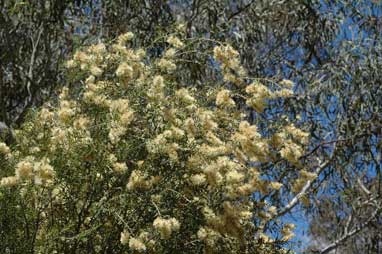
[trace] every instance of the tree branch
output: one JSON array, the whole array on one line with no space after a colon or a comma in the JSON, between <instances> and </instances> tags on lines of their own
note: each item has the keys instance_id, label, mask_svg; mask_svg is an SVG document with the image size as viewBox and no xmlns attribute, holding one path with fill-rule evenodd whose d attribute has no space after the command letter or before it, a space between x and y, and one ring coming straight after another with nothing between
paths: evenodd
<instances>
[{"instance_id":1,"label":"tree branch","mask_svg":"<svg viewBox=\"0 0 382 254\"><path fill-rule=\"evenodd\" d=\"M274 217L275 218L282 216L287 213L294 207L297 205L301 197L302 197L308 193L312 186L315 181L315 178L314 180L310 180L306 182L306 183L300 192L287 204L284 208L280 209ZM330 164L331 160L331 159L327 161L318 166L314 173L318 176L319 176L322 171Z\"/></svg>"},{"instance_id":2,"label":"tree branch","mask_svg":"<svg viewBox=\"0 0 382 254\"><path fill-rule=\"evenodd\" d=\"M43 29L42 24L39 29L39 31L36 42L32 39L32 52L30 61L29 68L27 76L28 77L27 86L28 95L29 95L28 101L31 101L32 99L32 94L30 90L31 82L33 79L33 69L35 61L35 58L37 50Z\"/></svg>"},{"instance_id":3,"label":"tree branch","mask_svg":"<svg viewBox=\"0 0 382 254\"><path fill-rule=\"evenodd\" d=\"M255 1L253 0L247 4L241 8L240 8L235 12L230 15L227 19L229 21L235 17L236 16L240 14L251 6Z\"/></svg>"},{"instance_id":4,"label":"tree branch","mask_svg":"<svg viewBox=\"0 0 382 254\"><path fill-rule=\"evenodd\" d=\"M345 241L359 232L363 229L367 227L376 217L380 212L381 211L381 207L378 207L371 217L363 223L362 223L359 225L354 229L350 231L346 230L343 236L332 243L328 245L319 252L321 254L326 254L335 249L340 245L344 243Z\"/></svg>"},{"instance_id":5,"label":"tree branch","mask_svg":"<svg viewBox=\"0 0 382 254\"><path fill-rule=\"evenodd\" d=\"M37 49L40 42L41 36L44 29L40 24L39 31L36 41L35 42L33 38L31 38L32 44L32 51L29 66L28 72L26 76L27 82L26 87L28 95L28 97L25 102L25 103L21 112L16 118L15 123L19 123L21 119L23 119L24 116L26 111L33 101L33 95L31 89L32 82L34 77L33 76L33 71L36 58Z\"/></svg>"}]
</instances>

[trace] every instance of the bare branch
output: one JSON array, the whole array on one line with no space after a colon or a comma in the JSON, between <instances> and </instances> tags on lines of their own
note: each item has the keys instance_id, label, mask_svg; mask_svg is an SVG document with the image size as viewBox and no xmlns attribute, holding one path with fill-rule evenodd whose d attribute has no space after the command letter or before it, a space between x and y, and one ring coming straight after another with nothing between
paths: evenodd
<instances>
[{"instance_id":1,"label":"bare branch","mask_svg":"<svg viewBox=\"0 0 382 254\"><path fill-rule=\"evenodd\" d=\"M290 202L275 215L275 218L278 217L282 216L287 213L294 207L297 205L300 199L301 198L308 193L312 186L315 181L316 180L308 180L305 185L302 189ZM318 166L315 172L317 176L328 166L331 161L331 159L327 161Z\"/></svg>"},{"instance_id":2,"label":"bare branch","mask_svg":"<svg viewBox=\"0 0 382 254\"><path fill-rule=\"evenodd\" d=\"M365 194L369 196L370 194L371 196L371 193L362 182L359 177L358 179L357 177L357 183L360 187L363 192L365 192Z\"/></svg>"},{"instance_id":3,"label":"bare branch","mask_svg":"<svg viewBox=\"0 0 382 254\"><path fill-rule=\"evenodd\" d=\"M30 90L31 82L32 79L33 81L33 71L35 60L35 58L37 50L43 29L42 26L40 26L39 31L36 42L32 39L32 52L29 67L28 73L27 78L28 76L27 87L28 94L29 96L28 101L31 101L32 99L32 94Z\"/></svg>"},{"instance_id":4,"label":"bare branch","mask_svg":"<svg viewBox=\"0 0 382 254\"><path fill-rule=\"evenodd\" d=\"M324 248L318 253L322 254L326 254L335 249L342 244L348 239L356 234L368 226L377 216L380 212L381 211L381 207L378 207L371 217L363 223L362 223L352 230L351 231L345 230L344 235L337 240L330 244Z\"/></svg>"}]
</instances>

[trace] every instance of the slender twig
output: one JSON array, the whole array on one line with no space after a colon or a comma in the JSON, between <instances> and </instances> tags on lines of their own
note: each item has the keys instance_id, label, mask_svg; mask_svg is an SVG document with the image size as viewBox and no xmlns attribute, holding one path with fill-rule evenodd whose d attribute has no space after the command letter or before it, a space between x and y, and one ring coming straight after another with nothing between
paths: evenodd
<instances>
[{"instance_id":1,"label":"slender twig","mask_svg":"<svg viewBox=\"0 0 382 254\"><path fill-rule=\"evenodd\" d=\"M327 141L324 141L320 143L310 151L309 152L305 154L301 157L299 158L301 159L305 158L316 152L319 148L325 145L342 142L345 142L350 141L355 139L364 137L368 135L367 133L363 133L363 134L356 135L352 137L339 139Z\"/></svg>"},{"instance_id":2,"label":"slender twig","mask_svg":"<svg viewBox=\"0 0 382 254\"><path fill-rule=\"evenodd\" d=\"M251 2L247 4L243 7L238 10L230 15L227 20L230 21L232 19L236 16L240 14L251 6L255 1L253 0Z\"/></svg>"},{"instance_id":3,"label":"slender twig","mask_svg":"<svg viewBox=\"0 0 382 254\"><path fill-rule=\"evenodd\" d=\"M159 216L160 218L161 216L162 218L161 213L158 207L154 201L151 201L154 206L156 209Z\"/></svg>"}]
</instances>

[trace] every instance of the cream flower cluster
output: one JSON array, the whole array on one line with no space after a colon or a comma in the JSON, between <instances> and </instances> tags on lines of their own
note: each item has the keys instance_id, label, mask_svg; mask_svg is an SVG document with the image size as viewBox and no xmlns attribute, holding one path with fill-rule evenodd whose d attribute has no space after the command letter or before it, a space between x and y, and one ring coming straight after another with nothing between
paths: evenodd
<instances>
[{"instance_id":1,"label":"cream flower cluster","mask_svg":"<svg viewBox=\"0 0 382 254\"><path fill-rule=\"evenodd\" d=\"M133 120L133 115L134 115L133 111L129 108L129 103L127 99L116 99L118 100L111 101L109 107L113 118L110 123L111 129L110 127L109 137L110 141L114 144L118 142L119 141L121 136L123 136L126 132L129 125Z\"/></svg>"},{"instance_id":2,"label":"cream flower cluster","mask_svg":"<svg viewBox=\"0 0 382 254\"><path fill-rule=\"evenodd\" d=\"M175 71L177 67L175 63L176 48L179 48L183 47L183 44L178 38L174 37L169 37L167 41L169 44L174 46L175 48L170 48L165 51L162 58L157 61L157 65L161 71L162 70L164 72L171 73Z\"/></svg>"},{"instance_id":3,"label":"cream flower cluster","mask_svg":"<svg viewBox=\"0 0 382 254\"><path fill-rule=\"evenodd\" d=\"M258 112L263 112L267 104L267 100L281 97L284 98L293 96L293 91L291 90L293 86L293 82L289 80L283 80L279 83L284 87L282 89L274 91L270 90L258 80L256 80L246 87L245 90L249 96L246 101L246 104ZM246 73L240 62L239 53L229 45L224 46L218 46L214 48L214 57L221 65L224 81L231 82L239 86L245 85L245 77ZM217 105L234 106L234 101L229 98L229 94L227 90L222 90L218 95L216 101Z\"/></svg>"},{"instance_id":4,"label":"cream flower cluster","mask_svg":"<svg viewBox=\"0 0 382 254\"><path fill-rule=\"evenodd\" d=\"M178 38L174 36L169 36L167 40L167 42L171 45L176 48L182 48L184 45L184 43Z\"/></svg>"},{"instance_id":5,"label":"cream flower cluster","mask_svg":"<svg viewBox=\"0 0 382 254\"><path fill-rule=\"evenodd\" d=\"M214 58L217 60L221 63L222 71L224 78L225 81L231 82L237 85L242 85L243 81L242 77L245 76L246 72L244 68L241 66L239 53L235 50L229 45L225 45L227 46L219 46L214 48Z\"/></svg>"},{"instance_id":6,"label":"cream flower cluster","mask_svg":"<svg viewBox=\"0 0 382 254\"><path fill-rule=\"evenodd\" d=\"M253 108L258 112L262 112L264 109L266 105L266 99L272 98L271 97L272 93L271 92L268 88L259 82L255 82L246 87L246 91L251 97L246 101L247 105Z\"/></svg>"},{"instance_id":7,"label":"cream flower cluster","mask_svg":"<svg viewBox=\"0 0 382 254\"><path fill-rule=\"evenodd\" d=\"M150 189L153 185L159 181L159 177L155 176L151 176L150 179L147 174L139 170L136 170L132 171L127 185L127 189L132 191L133 190L146 190Z\"/></svg>"},{"instance_id":8,"label":"cream flower cluster","mask_svg":"<svg viewBox=\"0 0 382 254\"><path fill-rule=\"evenodd\" d=\"M0 142L0 154L6 155L10 154L11 151L10 148L7 146L8 145L2 142Z\"/></svg>"},{"instance_id":9,"label":"cream flower cluster","mask_svg":"<svg viewBox=\"0 0 382 254\"><path fill-rule=\"evenodd\" d=\"M13 186L20 182L29 181L33 181L37 185L49 185L53 183L55 172L54 168L49 164L49 159L45 158L40 161L36 161L36 160L33 156L29 156L24 159L18 162L15 167L15 176L11 176L2 178L0 185L3 186Z\"/></svg>"},{"instance_id":10,"label":"cream flower cluster","mask_svg":"<svg viewBox=\"0 0 382 254\"><path fill-rule=\"evenodd\" d=\"M175 232L179 231L180 227L180 224L178 220L174 218L166 219L159 217L158 216L155 220L154 219L153 226L160 234L162 239L168 239L170 238L172 233Z\"/></svg>"},{"instance_id":11,"label":"cream flower cluster","mask_svg":"<svg viewBox=\"0 0 382 254\"><path fill-rule=\"evenodd\" d=\"M304 150L303 145L307 144L309 137L308 133L296 127L292 124L288 124L290 125L285 126L282 132L274 134L271 141L274 146L280 148L280 153L281 157L285 159L291 163L297 165L301 156L303 156Z\"/></svg>"},{"instance_id":12,"label":"cream flower cluster","mask_svg":"<svg viewBox=\"0 0 382 254\"><path fill-rule=\"evenodd\" d=\"M303 169L304 170L300 170L300 176L299 178L295 180L294 184L292 186L292 190L295 194L296 193L300 192L306 183L307 181L311 181L315 179L317 176L318 175L312 172L309 172Z\"/></svg>"},{"instance_id":13,"label":"cream flower cluster","mask_svg":"<svg viewBox=\"0 0 382 254\"><path fill-rule=\"evenodd\" d=\"M220 90L216 97L216 105L218 106L227 107L231 107L235 106L235 102L234 101L231 97L230 95L230 91L226 89Z\"/></svg>"},{"instance_id":14,"label":"cream flower cluster","mask_svg":"<svg viewBox=\"0 0 382 254\"><path fill-rule=\"evenodd\" d=\"M284 241L288 241L289 240L295 236L293 232L293 230L295 227L295 225L293 224L285 224L281 231L281 232L283 236L282 240Z\"/></svg>"}]
</instances>

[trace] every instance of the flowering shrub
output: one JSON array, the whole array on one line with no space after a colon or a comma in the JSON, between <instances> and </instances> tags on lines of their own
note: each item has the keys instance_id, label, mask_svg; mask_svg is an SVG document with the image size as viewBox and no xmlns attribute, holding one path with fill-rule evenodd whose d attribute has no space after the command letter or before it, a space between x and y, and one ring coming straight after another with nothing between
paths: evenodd
<instances>
[{"instance_id":1,"label":"flowering shrub","mask_svg":"<svg viewBox=\"0 0 382 254\"><path fill-rule=\"evenodd\" d=\"M299 160L308 137L306 133L292 124L269 125L268 132L260 131L258 126L248 120L254 110L261 114L269 101L293 95L290 82L284 81L280 86L268 87L256 79L249 79L241 66L238 53L228 45L219 44L210 53L218 65L223 78L214 80L214 84L200 89L184 85L179 80L178 64L187 50L187 42L171 34L166 40L169 46L158 59L148 57L145 50L131 47L134 34L128 33L120 36L112 45L98 44L77 52L67 65L68 71L74 78L72 87L63 89L57 102L45 105L16 134L17 144L11 149L4 144L0 144L1 165L8 171L14 171L1 179L2 198L10 195L23 206L13 204L17 216L15 233L25 238L24 245L38 253L272 253L286 253L282 246L293 237L293 225L286 224L272 228L273 234L267 232L271 223L276 222L279 209L271 205L271 195L293 187L293 191L298 192L306 181L314 179L315 175L303 169ZM279 169L302 176L287 187L258 166L265 163L278 167L277 161L284 161L286 166Z\"/></svg>"}]
</instances>

